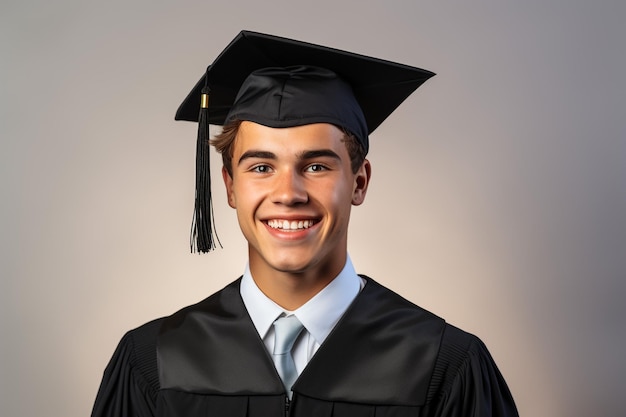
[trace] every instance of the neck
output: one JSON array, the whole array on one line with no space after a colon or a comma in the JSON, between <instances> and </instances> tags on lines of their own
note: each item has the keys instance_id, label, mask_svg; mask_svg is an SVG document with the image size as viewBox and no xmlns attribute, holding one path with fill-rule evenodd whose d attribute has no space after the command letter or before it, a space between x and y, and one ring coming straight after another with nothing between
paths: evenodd
<instances>
[{"instance_id":1,"label":"neck","mask_svg":"<svg viewBox=\"0 0 626 417\"><path fill-rule=\"evenodd\" d=\"M256 262L251 256L250 261L250 272L256 284L263 293L269 298L283 308L289 311L294 311L312 298L329 284L341 271L345 265L346 258L344 257L342 262L337 262L336 265L324 265L317 268L299 272L281 271L269 268L263 262Z\"/></svg>"}]
</instances>

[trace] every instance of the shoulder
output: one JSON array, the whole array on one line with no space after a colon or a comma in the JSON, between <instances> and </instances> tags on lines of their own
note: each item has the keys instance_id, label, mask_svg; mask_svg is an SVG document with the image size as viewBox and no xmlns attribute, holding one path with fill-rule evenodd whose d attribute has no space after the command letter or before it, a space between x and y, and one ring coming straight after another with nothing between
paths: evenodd
<instances>
[{"instance_id":1,"label":"shoulder","mask_svg":"<svg viewBox=\"0 0 626 417\"><path fill-rule=\"evenodd\" d=\"M446 324L442 336L437 357L433 371L429 392L429 396L442 395L450 390L456 379L470 366L470 362L479 360L479 356L483 354L484 343L476 336L447 323Z\"/></svg>"},{"instance_id":2,"label":"shoulder","mask_svg":"<svg viewBox=\"0 0 626 417\"><path fill-rule=\"evenodd\" d=\"M476 336L447 324L443 335L428 394L430 404L438 410L438 415L488 416L499 417L517 417L518 413L512 395L504 378L484 343Z\"/></svg>"},{"instance_id":3,"label":"shoulder","mask_svg":"<svg viewBox=\"0 0 626 417\"><path fill-rule=\"evenodd\" d=\"M367 278L370 288L370 309L382 309L385 326L397 329L403 322L403 337L396 340L409 347L413 358L419 358L406 363L419 363L419 369L428 369L428 376L424 375L428 381L425 402L431 408L438 409L441 413L435 415L492 416L517 416L515 405L505 381L487 348L480 338L448 323L442 318L416 305L390 290Z\"/></svg>"},{"instance_id":4,"label":"shoulder","mask_svg":"<svg viewBox=\"0 0 626 417\"><path fill-rule=\"evenodd\" d=\"M145 381L147 385L155 391L159 389L159 380L158 375L156 350L158 334L165 318L158 318L129 331L123 336L120 342L116 353L125 364L135 373L137 377Z\"/></svg>"},{"instance_id":5,"label":"shoulder","mask_svg":"<svg viewBox=\"0 0 626 417\"><path fill-rule=\"evenodd\" d=\"M224 298L233 297L238 290L238 279L225 288L211 295L200 302L184 307L168 316L157 318L127 332L122 338L111 362L110 367L116 363L121 364L137 377L145 381L148 386L155 391L159 389L159 378L157 360L157 352L161 336L166 329L178 326L199 311L219 311L221 306L230 302Z\"/></svg>"},{"instance_id":6,"label":"shoulder","mask_svg":"<svg viewBox=\"0 0 626 417\"><path fill-rule=\"evenodd\" d=\"M415 304L392 290L380 284L368 277L361 276L367 280L366 288L370 291L366 293L369 306L375 308L381 308L400 317L404 316L417 319L419 323L424 322L439 328L438 337L433 342L440 346L440 353L445 355L449 352L469 352L482 345L481 340L476 336L446 322L444 318Z\"/></svg>"},{"instance_id":7,"label":"shoulder","mask_svg":"<svg viewBox=\"0 0 626 417\"><path fill-rule=\"evenodd\" d=\"M171 315L153 320L127 332L121 339L105 370L92 412L92 416L99 417L146 415L151 415L156 406L157 396L162 384L159 374L158 356L160 342L163 329L170 325L186 321L189 316L193 316L198 309L220 311L219 305L229 304L224 299L224 289L199 303L186 307ZM226 292L234 293L233 287L239 288L236 281L227 288L232 288Z\"/></svg>"},{"instance_id":8,"label":"shoulder","mask_svg":"<svg viewBox=\"0 0 626 417\"><path fill-rule=\"evenodd\" d=\"M176 326L188 319L189 316L194 314L199 311L207 312L207 310L217 312L223 304L230 304L229 298L238 294L238 289L239 279L230 284L225 288L194 304L184 307L168 316L155 319L127 332L121 340L120 345L127 347L129 356L129 361L144 375L153 383L155 379L158 384L158 377L156 369L157 361L157 346L159 342L160 335L169 327Z\"/></svg>"},{"instance_id":9,"label":"shoulder","mask_svg":"<svg viewBox=\"0 0 626 417\"><path fill-rule=\"evenodd\" d=\"M145 412L154 408L159 385L156 357L156 338L160 325L161 319L157 319L128 332L123 336L105 370L96 398L92 412L92 417L107 417L125 415L129 416L140 415L149 415Z\"/></svg>"}]
</instances>

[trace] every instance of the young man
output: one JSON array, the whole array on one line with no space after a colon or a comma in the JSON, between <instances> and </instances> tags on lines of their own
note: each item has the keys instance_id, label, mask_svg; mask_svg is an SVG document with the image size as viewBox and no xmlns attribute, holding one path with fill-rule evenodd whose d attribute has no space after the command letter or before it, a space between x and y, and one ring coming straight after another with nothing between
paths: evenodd
<instances>
[{"instance_id":1,"label":"young man","mask_svg":"<svg viewBox=\"0 0 626 417\"><path fill-rule=\"evenodd\" d=\"M368 277L356 274L347 253L347 234L351 207L364 202L372 169L366 158L369 135L408 95L433 74L423 70L327 48L244 31L219 56L180 108L176 118L199 121L198 166L194 243L200 251L210 250L213 244L209 180L206 176L208 122L225 125L222 133L212 141L225 161L222 173L230 206L236 209L239 224L248 243L249 261L243 276L219 292L168 317L156 320L126 334L107 368L92 416L295 416L517 416L514 402L502 377L482 342L400 297Z\"/></svg>"}]
</instances>

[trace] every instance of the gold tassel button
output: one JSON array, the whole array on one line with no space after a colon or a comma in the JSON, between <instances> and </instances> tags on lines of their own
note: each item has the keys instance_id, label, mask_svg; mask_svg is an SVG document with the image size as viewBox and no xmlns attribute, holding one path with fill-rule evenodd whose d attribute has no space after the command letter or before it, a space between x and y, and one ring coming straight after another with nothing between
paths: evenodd
<instances>
[{"instance_id":1,"label":"gold tassel button","mask_svg":"<svg viewBox=\"0 0 626 417\"><path fill-rule=\"evenodd\" d=\"M203 109L207 109L209 106L209 95L207 94L201 94L201 108Z\"/></svg>"}]
</instances>

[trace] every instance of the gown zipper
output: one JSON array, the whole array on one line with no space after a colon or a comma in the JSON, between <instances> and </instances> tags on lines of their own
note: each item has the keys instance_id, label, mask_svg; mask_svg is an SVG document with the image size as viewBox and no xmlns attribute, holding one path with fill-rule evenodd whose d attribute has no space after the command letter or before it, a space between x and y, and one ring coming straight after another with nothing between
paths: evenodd
<instances>
[{"instance_id":1,"label":"gown zipper","mask_svg":"<svg viewBox=\"0 0 626 417\"><path fill-rule=\"evenodd\" d=\"M288 396L285 396L285 412L284 416L287 417L289 417L290 413L290 410L291 402Z\"/></svg>"}]
</instances>

